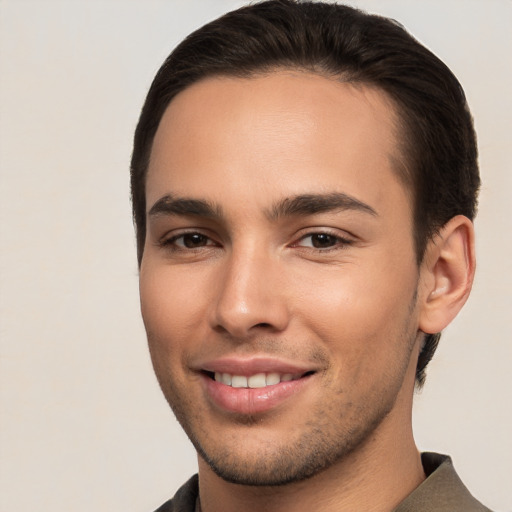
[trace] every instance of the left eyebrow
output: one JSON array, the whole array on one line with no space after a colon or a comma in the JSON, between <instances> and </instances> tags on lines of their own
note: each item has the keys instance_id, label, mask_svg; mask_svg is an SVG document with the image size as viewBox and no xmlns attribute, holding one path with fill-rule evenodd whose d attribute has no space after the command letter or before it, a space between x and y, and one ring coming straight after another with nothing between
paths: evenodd
<instances>
[{"instance_id":1,"label":"left eyebrow","mask_svg":"<svg viewBox=\"0 0 512 512\"><path fill-rule=\"evenodd\" d=\"M176 197L169 194L159 199L151 208L147 214L151 217L156 217L164 215L191 216L197 216L209 218L218 218L222 217L222 211L220 207L207 201L197 199Z\"/></svg>"},{"instance_id":2,"label":"left eyebrow","mask_svg":"<svg viewBox=\"0 0 512 512\"><path fill-rule=\"evenodd\" d=\"M349 210L369 214L373 216L378 216L377 211L367 204L344 193L332 193L328 194L307 194L286 198L274 204L268 213L270 219L275 220L281 217L300 216L304 216L328 212Z\"/></svg>"}]
</instances>

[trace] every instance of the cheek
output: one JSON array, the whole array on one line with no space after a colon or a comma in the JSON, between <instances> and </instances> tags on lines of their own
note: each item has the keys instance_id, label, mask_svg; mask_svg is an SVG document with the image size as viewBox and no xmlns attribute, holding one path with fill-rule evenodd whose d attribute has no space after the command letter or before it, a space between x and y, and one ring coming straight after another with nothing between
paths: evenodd
<instances>
[{"instance_id":1,"label":"cheek","mask_svg":"<svg viewBox=\"0 0 512 512\"><path fill-rule=\"evenodd\" d=\"M392 366L403 359L409 348L409 340L414 322L412 307L417 279L417 272L415 267L396 260L396 264L388 266L382 264L378 267L352 265L333 269L328 273L311 276L305 287L298 295L304 298L300 307L308 329L316 334L326 346L339 366L340 370L356 379L364 372L373 372L386 371L386 366ZM304 292L309 289L309 296Z\"/></svg>"},{"instance_id":2,"label":"cheek","mask_svg":"<svg viewBox=\"0 0 512 512\"><path fill-rule=\"evenodd\" d=\"M193 277L186 272L176 272L170 267L166 269L161 268L157 271L148 265L141 267L140 282L140 296L142 316L147 333L152 355L157 352L161 355L174 353L180 350L180 344L181 340L189 341L191 332L198 333L204 317L204 306L206 302L206 293L202 284L204 281L197 276Z\"/></svg>"}]
</instances>

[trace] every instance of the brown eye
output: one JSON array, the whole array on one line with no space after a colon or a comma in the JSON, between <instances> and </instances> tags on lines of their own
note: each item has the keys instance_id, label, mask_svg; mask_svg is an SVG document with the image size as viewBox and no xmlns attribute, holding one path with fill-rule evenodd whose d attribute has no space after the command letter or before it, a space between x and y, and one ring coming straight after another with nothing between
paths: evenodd
<instances>
[{"instance_id":1,"label":"brown eye","mask_svg":"<svg viewBox=\"0 0 512 512\"><path fill-rule=\"evenodd\" d=\"M318 231L320 232L314 232L302 237L299 241L294 244L297 247L308 248L318 250L322 250L337 249L342 249L352 244L352 240L327 232Z\"/></svg>"},{"instance_id":2,"label":"brown eye","mask_svg":"<svg viewBox=\"0 0 512 512\"><path fill-rule=\"evenodd\" d=\"M310 236L311 240L311 245L315 248L326 248L331 247L335 245L339 242L339 238L329 234L323 233L319 233Z\"/></svg>"},{"instance_id":3,"label":"brown eye","mask_svg":"<svg viewBox=\"0 0 512 512\"><path fill-rule=\"evenodd\" d=\"M190 234L185 234L176 239L175 242L177 245L192 249L194 248L203 247L209 245L209 238L206 236L199 233L188 233Z\"/></svg>"}]
</instances>

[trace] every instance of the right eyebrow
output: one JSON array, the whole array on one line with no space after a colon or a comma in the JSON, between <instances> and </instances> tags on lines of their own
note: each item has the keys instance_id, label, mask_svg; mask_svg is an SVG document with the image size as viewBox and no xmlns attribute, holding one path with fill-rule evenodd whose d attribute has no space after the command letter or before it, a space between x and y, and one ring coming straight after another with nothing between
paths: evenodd
<instances>
[{"instance_id":1,"label":"right eyebrow","mask_svg":"<svg viewBox=\"0 0 512 512\"><path fill-rule=\"evenodd\" d=\"M217 219L223 216L220 206L203 200L193 199L189 198L175 197L170 194L168 194L156 201L150 209L148 213L148 217L155 217L169 215L194 216L198 216Z\"/></svg>"},{"instance_id":2,"label":"right eyebrow","mask_svg":"<svg viewBox=\"0 0 512 512\"><path fill-rule=\"evenodd\" d=\"M280 217L295 216L305 216L334 211L346 211L350 210L360 212L374 216L378 216L377 211L369 205L347 194L334 192L336 193L318 194L307 194L286 198L276 203L267 215L272 219L276 219Z\"/></svg>"}]
</instances>

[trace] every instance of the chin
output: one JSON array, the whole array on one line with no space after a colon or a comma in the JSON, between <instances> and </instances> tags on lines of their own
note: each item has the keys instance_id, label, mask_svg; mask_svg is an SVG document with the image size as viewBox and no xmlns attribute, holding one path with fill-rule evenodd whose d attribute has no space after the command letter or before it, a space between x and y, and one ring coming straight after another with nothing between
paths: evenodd
<instances>
[{"instance_id":1,"label":"chin","mask_svg":"<svg viewBox=\"0 0 512 512\"><path fill-rule=\"evenodd\" d=\"M361 448L371 438L378 427L387 416L393 405L389 404L385 409L371 412L358 407L351 419L357 417L359 421L347 421L345 428L335 428L328 420L328 414L323 416L323 420L318 419L314 424L297 425L294 433L293 428L288 430L288 435L270 439L261 432L257 434L258 423L246 424L242 435L227 436L229 440L216 438L204 433L197 435L191 432L187 432L199 455L215 474L227 482L249 486L281 486L300 482L315 476L336 465ZM250 443L246 442L253 436Z\"/></svg>"},{"instance_id":2,"label":"chin","mask_svg":"<svg viewBox=\"0 0 512 512\"><path fill-rule=\"evenodd\" d=\"M217 476L230 483L248 486L263 486L270 487L287 485L305 480L321 472L330 465L328 460L303 459L298 462L291 454L281 453L271 458L260 459L256 461L238 460L231 456L222 459L209 457L203 453L199 452L200 455Z\"/></svg>"}]
</instances>

